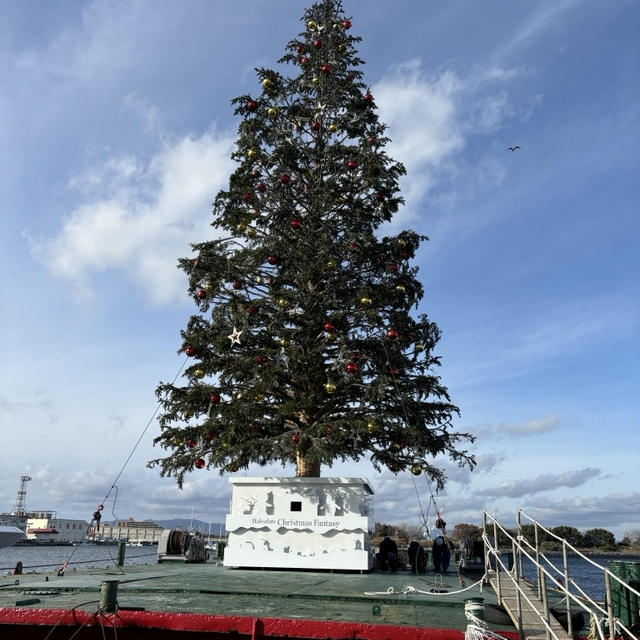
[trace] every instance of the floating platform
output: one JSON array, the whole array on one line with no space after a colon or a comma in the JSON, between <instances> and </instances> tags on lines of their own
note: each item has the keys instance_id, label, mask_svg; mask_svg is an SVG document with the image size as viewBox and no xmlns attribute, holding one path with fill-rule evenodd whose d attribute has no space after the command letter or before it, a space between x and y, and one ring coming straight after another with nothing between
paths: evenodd
<instances>
[{"instance_id":1,"label":"floating platform","mask_svg":"<svg viewBox=\"0 0 640 640\"><path fill-rule=\"evenodd\" d=\"M211 562L203 564L155 564L69 571L63 576L52 573L0 576L0 637L41 638L53 631L50 639L69 638L72 633L79 632L78 638L101 638L106 628L116 627L118 638L177 637L177 632L208 633L207 638L272 638L394 640L463 640L466 627L465 599L481 597L494 605L497 599L490 587L468 580L462 586L456 573L417 575L407 572L387 573L381 572L359 573L246 569L232 569ZM117 590L114 611L105 610L100 596L105 584L114 583ZM518 638L512 626L490 625L505 638Z\"/></svg>"}]
</instances>

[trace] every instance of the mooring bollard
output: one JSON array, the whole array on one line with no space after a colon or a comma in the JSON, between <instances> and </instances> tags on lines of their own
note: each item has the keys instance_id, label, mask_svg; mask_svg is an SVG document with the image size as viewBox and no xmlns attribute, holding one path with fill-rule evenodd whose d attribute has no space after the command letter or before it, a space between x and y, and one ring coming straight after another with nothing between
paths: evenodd
<instances>
[{"instance_id":1,"label":"mooring bollard","mask_svg":"<svg viewBox=\"0 0 640 640\"><path fill-rule=\"evenodd\" d=\"M124 542L119 542L118 545L118 549L117 566L123 566L125 557L126 543Z\"/></svg>"},{"instance_id":2,"label":"mooring bollard","mask_svg":"<svg viewBox=\"0 0 640 640\"><path fill-rule=\"evenodd\" d=\"M117 595L119 580L108 580L106 581L102 581L101 585L99 605L99 610L104 613L112 613L116 611L117 601Z\"/></svg>"},{"instance_id":3,"label":"mooring bollard","mask_svg":"<svg viewBox=\"0 0 640 640\"><path fill-rule=\"evenodd\" d=\"M465 614L468 614L476 619L484 621L485 617L484 598L478 597L473 597L465 600L465 604L464 608L465 610Z\"/></svg>"}]
</instances>

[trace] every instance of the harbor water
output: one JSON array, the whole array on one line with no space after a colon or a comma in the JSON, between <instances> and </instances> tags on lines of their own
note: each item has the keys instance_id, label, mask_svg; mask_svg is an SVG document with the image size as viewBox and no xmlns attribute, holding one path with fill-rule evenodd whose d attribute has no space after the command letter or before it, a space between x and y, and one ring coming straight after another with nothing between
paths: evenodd
<instances>
[{"instance_id":1,"label":"harbor water","mask_svg":"<svg viewBox=\"0 0 640 640\"><path fill-rule=\"evenodd\" d=\"M569 556L567 561L570 580L579 585L582 590L593 599L600 602L604 600L605 585L603 572L589 562L578 556ZM640 562L640 555L598 554L589 555L589 560L609 570L609 561ZM561 577L564 572L562 555L548 556L550 562L560 572L557 573L550 569L546 569L555 577ZM523 573L528 580L536 581L536 574L534 565L526 558L523 562ZM546 583L552 584L549 578ZM572 593L578 593L573 588Z\"/></svg>"},{"instance_id":2,"label":"harbor water","mask_svg":"<svg viewBox=\"0 0 640 640\"><path fill-rule=\"evenodd\" d=\"M116 566L118 555L118 545L109 545L82 544L74 546L29 545L18 545L0 549L0 573L5 574L12 572L17 563L21 561L23 573L45 573L56 572L67 562L66 572L94 567L104 568ZM125 564L154 564L157 560L157 546L127 546L125 554Z\"/></svg>"}]
</instances>

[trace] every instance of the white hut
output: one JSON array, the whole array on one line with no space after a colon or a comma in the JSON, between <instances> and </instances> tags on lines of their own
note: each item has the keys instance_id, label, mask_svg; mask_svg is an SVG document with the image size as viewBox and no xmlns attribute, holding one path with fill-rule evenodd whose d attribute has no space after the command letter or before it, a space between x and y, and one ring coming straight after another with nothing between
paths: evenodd
<instances>
[{"instance_id":1,"label":"white hut","mask_svg":"<svg viewBox=\"0 0 640 640\"><path fill-rule=\"evenodd\" d=\"M369 541L374 527L372 503L373 491L367 480L359 478L269 477L229 478L233 485L230 514L226 518L228 541L224 556L224 565L232 567L262 567L290 569L298 568L315 569L369 570L372 564L372 554Z\"/></svg>"}]
</instances>

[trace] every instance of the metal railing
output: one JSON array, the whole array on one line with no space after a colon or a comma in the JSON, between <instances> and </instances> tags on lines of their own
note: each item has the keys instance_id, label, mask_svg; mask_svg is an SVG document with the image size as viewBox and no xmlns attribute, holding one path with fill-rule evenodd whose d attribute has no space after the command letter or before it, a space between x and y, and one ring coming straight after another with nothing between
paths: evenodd
<instances>
[{"instance_id":1,"label":"metal railing","mask_svg":"<svg viewBox=\"0 0 640 640\"><path fill-rule=\"evenodd\" d=\"M640 593L606 568L594 562L565 540L549 530L519 509L517 513L517 537L508 531L487 511L483 509L483 539L485 547L485 564L487 572L494 567L498 600L502 603L502 590L501 581L507 578L516 588L516 611L519 635L523 639L522 608L522 600L526 600L534 611L539 611L522 587L523 577L523 561L526 557L536 569L538 598L542 605L542 613L538 614L545 628L547 640L559 640L550 623L550 611L547 578L554 584L553 591L564 594L566 600L567 632L569 636L573 636L572 613L572 603L581 610L589 614L591 620L595 621L595 633L601 640L605 639L603 624L608 627L609 639L614 640L618 631L624 631L630 639L639 639L619 618L614 617L611 581L616 581L631 593L640 597ZM568 561L569 551L587 562L603 573L605 596L605 603L599 603L589 596L573 579L570 574ZM558 569L540 549L540 536L541 532L561 543L563 564L562 570ZM509 540L513 556L513 569L506 567L502 559L499 540ZM534 526L534 542L532 545L522 534L522 521L523 517ZM571 593L572 586L577 593Z\"/></svg>"}]
</instances>

